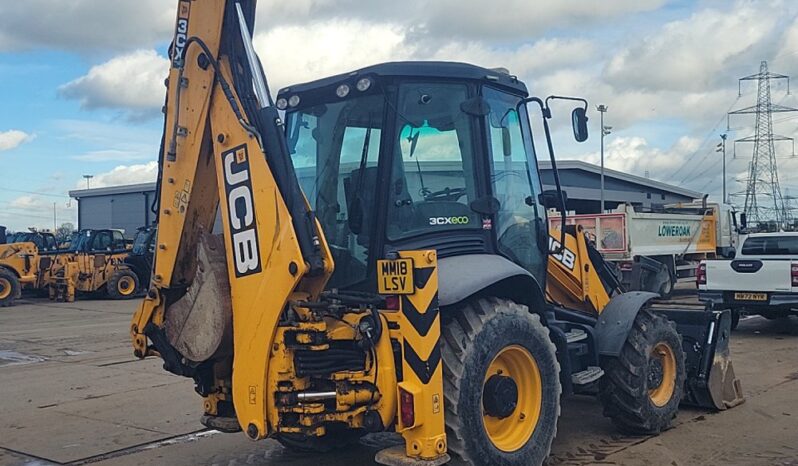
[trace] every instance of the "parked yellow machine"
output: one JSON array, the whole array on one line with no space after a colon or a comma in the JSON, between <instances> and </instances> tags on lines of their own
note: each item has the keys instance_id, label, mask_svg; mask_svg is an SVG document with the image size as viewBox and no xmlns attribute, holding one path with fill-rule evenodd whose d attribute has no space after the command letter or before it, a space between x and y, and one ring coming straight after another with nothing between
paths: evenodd
<instances>
[{"instance_id":1,"label":"parked yellow machine","mask_svg":"<svg viewBox=\"0 0 798 466\"><path fill-rule=\"evenodd\" d=\"M666 309L650 310L653 293L624 293L578 228L548 233L545 208L564 205L548 127L552 101L577 101L572 117L577 141L588 138L584 99L529 97L525 84L505 71L447 62L386 63L281 90L274 102L251 43L256 1L180 0L171 57L164 138L159 159L157 243L152 282L129 327L136 357L159 356L169 372L192 378L203 401L203 424L227 432L243 431L251 440L273 437L290 448L323 451L348 445L367 432L398 431L405 445L380 452L375 460L384 464L443 465L452 453L473 464L531 465L544 462L554 438L562 393L599 393L609 417L624 431L653 434L669 426L682 400L719 410L740 401L727 353L729 313L696 311L687 319ZM542 193L527 106L539 110L559 192ZM223 236L209 235L218 209L222 214ZM688 347L670 319L693 333Z\"/></svg>"},{"instance_id":2,"label":"parked yellow machine","mask_svg":"<svg viewBox=\"0 0 798 466\"><path fill-rule=\"evenodd\" d=\"M140 288L140 279L136 272L126 262L131 250L131 246L120 230L82 230L75 240L68 254L60 254L51 269L47 285L50 299L60 301L73 302L78 292L89 293L104 291L113 299L128 299L134 296Z\"/></svg>"},{"instance_id":3,"label":"parked yellow machine","mask_svg":"<svg viewBox=\"0 0 798 466\"><path fill-rule=\"evenodd\" d=\"M47 282L54 257L61 252L58 248L55 238L52 234L47 232L32 231L15 235L20 240L7 244L0 244L0 307L11 306L21 295L23 289L38 290L46 289Z\"/></svg>"}]
</instances>

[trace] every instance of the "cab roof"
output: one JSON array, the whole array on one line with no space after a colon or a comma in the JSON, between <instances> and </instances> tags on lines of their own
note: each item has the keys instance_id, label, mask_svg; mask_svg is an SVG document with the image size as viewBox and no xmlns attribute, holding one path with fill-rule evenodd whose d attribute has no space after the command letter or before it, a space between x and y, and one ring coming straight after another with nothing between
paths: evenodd
<instances>
[{"instance_id":1,"label":"cab roof","mask_svg":"<svg viewBox=\"0 0 798 466\"><path fill-rule=\"evenodd\" d=\"M351 72L337 75L305 83L290 86L280 90L277 95L281 97L296 93L301 93L356 80L360 77L370 76L377 77L411 77L468 80L480 81L487 84L498 85L519 94L528 95L527 86L515 76L505 72L481 67L467 63L435 61L405 61L403 62L391 62L374 65Z\"/></svg>"}]
</instances>

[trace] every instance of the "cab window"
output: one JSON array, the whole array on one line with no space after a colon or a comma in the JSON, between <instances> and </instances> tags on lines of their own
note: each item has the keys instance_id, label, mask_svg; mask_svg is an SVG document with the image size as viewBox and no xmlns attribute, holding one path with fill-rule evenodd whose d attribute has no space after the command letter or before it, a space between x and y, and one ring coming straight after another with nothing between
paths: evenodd
<instances>
[{"instance_id":1,"label":"cab window","mask_svg":"<svg viewBox=\"0 0 798 466\"><path fill-rule=\"evenodd\" d=\"M470 209L470 202L477 198L474 170L474 153L472 141L472 124L469 116L461 108L461 104L467 100L468 94L466 85L439 83L411 83L400 86L397 114L397 138L394 142L394 153L390 186L389 221L387 227L388 238L394 240L419 234L462 229L478 229L482 227L479 215Z\"/></svg>"}]
</instances>

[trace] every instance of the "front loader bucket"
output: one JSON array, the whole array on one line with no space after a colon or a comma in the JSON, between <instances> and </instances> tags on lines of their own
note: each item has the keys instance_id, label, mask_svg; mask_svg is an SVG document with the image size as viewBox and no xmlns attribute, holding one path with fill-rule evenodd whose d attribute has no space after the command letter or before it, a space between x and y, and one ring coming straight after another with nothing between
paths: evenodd
<instances>
[{"instance_id":1,"label":"front loader bucket","mask_svg":"<svg viewBox=\"0 0 798 466\"><path fill-rule=\"evenodd\" d=\"M686 356L686 371L685 394L682 404L716 410L724 410L738 405L744 402L740 381L736 378L730 357L729 342L731 331L731 311L716 311L697 308L685 309L660 308L656 305L653 310L664 315L676 323L677 329L682 336L683 346Z\"/></svg>"}]
</instances>

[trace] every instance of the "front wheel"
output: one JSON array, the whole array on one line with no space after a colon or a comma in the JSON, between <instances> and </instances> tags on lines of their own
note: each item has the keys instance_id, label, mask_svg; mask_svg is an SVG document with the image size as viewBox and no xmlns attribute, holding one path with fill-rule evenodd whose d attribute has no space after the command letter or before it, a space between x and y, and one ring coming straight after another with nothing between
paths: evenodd
<instances>
[{"instance_id":1,"label":"front wheel","mask_svg":"<svg viewBox=\"0 0 798 466\"><path fill-rule=\"evenodd\" d=\"M559 365L556 358L556 349L549 337L549 331L540 321L539 315L530 314L526 306L494 297L473 302L449 317L442 330L443 339L442 350L444 374L445 417L449 450L470 464L481 465L541 465L549 454L560 411L560 398Z\"/></svg>"},{"instance_id":2,"label":"front wheel","mask_svg":"<svg viewBox=\"0 0 798 466\"><path fill-rule=\"evenodd\" d=\"M15 274L6 269L0 268L0 307L5 307L13 305L15 299L20 296L20 284Z\"/></svg>"},{"instance_id":3,"label":"front wheel","mask_svg":"<svg viewBox=\"0 0 798 466\"><path fill-rule=\"evenodd\" d=\"M683 395L685 379L685 358L680 337L673 322L644 308L637 315L619 356L607 359L603 365L605 372L601 384L600 398L604 406L604 415L610 418L620 431L634 435L656 434L667 428L676 415Z\"/></svg>"},{"instance_id":4,"label":"front wheel","mask_svg":"<svg viewBox=\"0 0 798 466\"><path fill-rule=\"evenodd\" d=\"M139 288L139 281L137 276L131 269L121 269L114 272L107 284L107 291L109 296L113 299L128 299L133 297Z\"/></svg>"}]
</instances>

